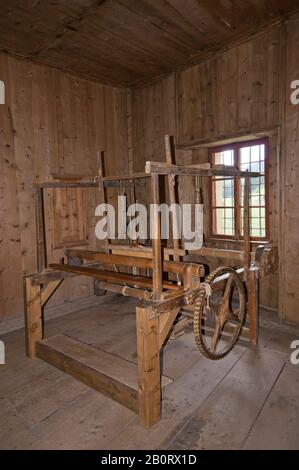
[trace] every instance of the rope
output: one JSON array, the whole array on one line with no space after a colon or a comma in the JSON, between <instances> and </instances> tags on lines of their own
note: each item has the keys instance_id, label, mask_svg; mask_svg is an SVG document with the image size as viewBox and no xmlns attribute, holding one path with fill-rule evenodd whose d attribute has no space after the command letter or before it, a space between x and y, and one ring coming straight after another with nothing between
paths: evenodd
<instances>
[{"instance_id":1,"label":"rope","mask_svg":"<svg viewBox=\"0 0 299 470\"><path fill-rule=\"evenodd\" d=\"M128 296L128 294L126 292L128 288L128 286L124 286L122 289L122 295L124 296Z\"/></svg>"},{"instance_id":2,"label":"rope","mask_svg":"<svg viewBox=\"0 0 299 470\"><path fill-rule=\"evenodd\" d=\"M205 296L207 300L207 307L210 311L210 298L212 294L212 291L211 284L207 282L204 282L200 284L200 288L204 290L205 292Z\"/></svg>"}]
</instances>

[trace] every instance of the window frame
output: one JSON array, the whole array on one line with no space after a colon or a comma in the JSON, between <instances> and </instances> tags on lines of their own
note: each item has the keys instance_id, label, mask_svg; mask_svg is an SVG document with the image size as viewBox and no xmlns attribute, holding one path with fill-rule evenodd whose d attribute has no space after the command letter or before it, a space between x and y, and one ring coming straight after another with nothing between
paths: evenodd
<instances>
[{"instance_id":1,"label":"window frame","mask_svg":"<svg viewBox=\"0 0 299 470\"><path fill-rule=\"evenodd\" d=\"M208 156L212 169L214 165L213 157L215 153L227 150L233 150L234 154L234 164L231 168L240 169L240 149L244 147L265 144L264 165L265 191L265 236L263 237L250 236L250 241L263 242L269 241L269 157L269 137L263 137L258 139L235 142L229 144L225 144L213 147L209 147ZM233 207L234 217L235 235L218 234L214 232L215 224L215 213L214 209L221 206L214 205L213 184L214 180L211 176L209 183L209 191L210 205L209 212L210 238L212 239L234 241L244 241L244 236L241 235L241 177L232 177L234 184L234 209Z\"/></svg>"}]
</instances>

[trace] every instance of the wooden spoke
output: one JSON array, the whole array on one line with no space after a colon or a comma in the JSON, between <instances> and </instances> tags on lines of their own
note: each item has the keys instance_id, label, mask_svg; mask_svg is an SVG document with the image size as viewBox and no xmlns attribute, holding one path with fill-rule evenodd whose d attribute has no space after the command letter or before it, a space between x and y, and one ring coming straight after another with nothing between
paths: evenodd
<instances>
[{"instance_id":1,"label":"wooden spoke","mask_svg":"<svg viewBox=\"0 0 299 470\"><path fill-rule=\"evenodd\" d=\"M216 349L219 339L221 330L220 319L218 319L216 323L212 339L210 346L210 351L213 353L215 353Z\"/></svg>"},{"instance_id":2,"label":"wooden spoke","mask_svg":"<svg viewBox=\"0 0 299 470\"><path fill-rule=\"evenodd\" d=\"M233 286L233 282L234 280L233 275L230 274L226 283L225 289L224 290L222 302L223 304L229 302L229 301L231 294Z\"/></svg>"},{"instance_id":3,"label":"wooden spoke","mask_svg":"<svg viewBox=\"0 0 299 470\"><path fill-rule=\"evenodd\" d=\"M226 319L226 321L233 321L237 323L241 322L240 321L240 317L239 319L240 313L240 308L236 309L238 310L233 311L229 309L227 312Z\"/></svg>"}]
</instances>

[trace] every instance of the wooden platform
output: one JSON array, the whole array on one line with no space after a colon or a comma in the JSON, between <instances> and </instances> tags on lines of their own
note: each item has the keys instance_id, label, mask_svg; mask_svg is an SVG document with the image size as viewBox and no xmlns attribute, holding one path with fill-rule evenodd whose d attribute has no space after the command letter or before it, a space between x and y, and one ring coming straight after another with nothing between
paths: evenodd
<instances>
[{"instance_id":1,"label":"wooden platform","mask_svg":"<svg viewBox=\"0 0 299 470\"><path fill-rule=\"evenodd\" d=\"M59 334L47 339L45 339L37 343L36 353L37 357L51 364L61 370L73 376L82 382L107 396L112 398L138 414L138 393L137 370L136 364L83 342L64 334ZM167 385L173 381L169 377L162 376L162 385Z\"/></svg>"}]
</instances>

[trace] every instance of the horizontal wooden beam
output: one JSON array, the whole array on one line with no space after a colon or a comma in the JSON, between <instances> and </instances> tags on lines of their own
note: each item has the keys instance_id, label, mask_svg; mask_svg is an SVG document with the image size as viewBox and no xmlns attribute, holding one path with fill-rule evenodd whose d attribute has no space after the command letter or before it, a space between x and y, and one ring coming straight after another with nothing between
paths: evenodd
<instances>
[{"instance_id":1,"label":"horizontal wooden beam","mask_svg":"<svg viewBox=\"0 0 299 470\"><path fill-rule=\"evenodd\" d=\"M250 140L254 140L273 135L277 134L278 130L278 126L266 127L268 128L259 129L241 130L235 133L228 138L227 135L218 136L216 141L215 137L211 138L196 139L184 141L179 142L176 146L177 149L182 150L195 150L199 148L206 147L217 147L237 142L246 142Z\"/></svg>"},{"instance_id":2,"label":"horizontal wooden beam","mask_svg":"<svg viewBox=\"0 0 299 470\"><path fill-rule=\"evenodd\" d=\"M47 189L56 189L79 188L98 188L99 184L99 176L90 177L79 180L74 179L72 180L68 180L52 181L40 183L35 185L35 188L40 189L42 188ZM104 187L108 188L110 187L131 186L139 186L145 184L145 179L149 177L149 175L144 173L145 174L140 174L112 177L106 177L102 178Z\"/></svg>"},{"instance_id":3,"label":"horizontal wooden beam","mask_svg":"<svg viewBox=\"0 0 299 470\"><path fill-rule=\"evenodd\" d=\"M28 275L25 277L30 277L33 285L45 285L52 282L65 279L64 278L77 276L79 274L68 272L64 272L51 269L47 268L49 269L44 270L44 271ZM99 265L98 263L94 262L90 263L86 263L85 266L88 267L98 267Z\"/></svg>"},{"instance_id":4,"label":"horizontal wooden beam","mask_svg":"<svg viewBox=\"0 0 299 470\"><path fill-rule=\"evenodd\" d=\"M68 257L76 257L82 259L97 261L97 262L109 265L114 265L132 267L136 267L144 269L153 269L153 264L152 259L130 256L132 257L125 256L123 255L107 254L100 252L96 252L88 250L73 249L65 250L65 255ZM204 266L199 264L184 262L167 261L163 260L163 271L171 273L183 274L190 268L193 276L203 277L205 273Z\"/></svg>"},{"instance_id":5,"label":"horizontal wooden beam","mask_svg":"<svg viewBox=\"0 0 299 470\"><path fill-rule=\"evenodd\" d=\"M228 250L221 248L205 247L200 248L202 249L192 250L192 256L197 255L207 257L219 258L228 259L239 261L243 261L244 252L239 250ZM119 245L110 244L109 246L111 249L113 254L118 254L122 255L136 257L146 257L150 259L152 258L152 248L147 246L139 246ZM163 251L164 256L169 256L174 255L174 250L170 248L164 248ZM188 255L188 251L180 248L178 252L181 257ZM255 254L253 251L251 254L252 262L255 258Z\"/></svg>"},{"instance_id":6,"label":"horizontal wooden beam","mask_svg":"<svg viewBox=\"0 0 299 470\"><path fill-rule=\"evenodd\" d=\"M70 273L74 273L78 275L83 275L106 281L118 282L120 284L127 284L131 286L135 286L139 288L153 288L153 283L151 278L140 276L136 276L129 274L110 271L106 271L89 267L83 266L74 266L66 264L50 264L50 267L55 270ZM164 281L163 288L168 289L172 289L176 290L180 289L180 286Z\"/></svg>"},{"instance_id":7,"label":"horizontal wooden beam","mask_svg":"<svg viewBox=\"0 0 299 470\"><path fill-rule=\"evenodd\" d=\"M233 169L212 169L206 169L198 168L190 166L183 166L173 165L161 162L157 162L147 161L145 167L146 173L153 174L167 175L186 176L208 176L239 177L243 177L247 176L254 177L258 177L263 176L260 172L256 172L240 171Z\"/></svg>"},{"instance_id":8,"label":"horizontal wooden beam","mask_svg":"<svg viewBox=\"0 0 299 470\"><path fill-rule=\"evenodd\" d=\"M42 340L36 343L36 356L63 371L71 375L80 381L137 413L139 412L138 391L137 365L131 362L71 337L63 334L59 334L50 338ZM161 380L162 387L170 384L173 380L169 377L162 375Z\"/></svg>"},{"instance_id":9,"label":"horizontal wooden beam","mask_svg":"<svg viewBox=\"0 0 299 470\"><path fill-rule=\"evenodd\" d=\"M113 254L124 254L127 256L132 256L145 257L152 258L152 246L136 245L137 246L132 245L128 245L114 244L111 243L108 245L111 250ZM164 247L162 249L164 257L167 256L174 256L174 248L168 248ZM176 253L181 257L186 255L187 251L185 249L179 248Z\"/></svg>"},{"instance_id":10,"label":"horizontal wooden beam","mask_svg":"<svg viewBox=\"0 0 299 470\"><path fill-rule=\"evenodd\" d=\"M117 284L111 282L101 281L97 281L97 287L100 289L130 297L136 298L140 300L144 300L149 301L151 300L151 293L150 291L137 288L134 288Z\"/></svg>"},{"instance_id":11,"label":"horizontal wooden beam","mask_svg":"<svg viewBox=\"0 0 299 470\"><path fill-rule=\"evenodd\" d=\"M103 181L105 182L110 181L121 181L132 180L145 179L149 178L149 175L145 172L140 172L138 173L133 173L129 175L123 175L109 176L103 177Z\"/></svg>"},{"instance_id":12,"label":"horizontal wooden beam","mask_svg":"<svg viewBox=\"0 0 299 470\"><path fill-rule=\"evenodd\" d=\"M95 177L91 180L87 179L86 180L76 181L52 181L40 183L35 185L35 187L40 188L56 189L71 188L85 188L83 187L89 188L87 187L93 188L91 187L97 188L99 184L95 181Z\"/></svg>"},{"instance_id":13,"label":"horizontal wooden beam","mask_svg":"<svg viewBox=\"0 0 299 470\"><path fill-rule=\"evenodd\" d=\"M235 250L228 250L219 248L205 247L201 247L203 248L192 251L192 255L197 255L205 257L209 257L226 259L231 260L240 261L242 262L244 258L244 253L243 251ZM254 255L252 252L252 256Z\"/></svg>"},{"instance_id":14,"label":"horizontal wooden beam","mask_svg":"<svg viewBox=\"0 0 299 470\"><path fill-rule=\"evenodd\" d=\"M51 338L40 341L36 344L36 356L41 359L51 364L57 368L73 376L77 379L107 396L112 398L138 414L137 366L125 360L65 335L58 335Z\"/></svg>"}]
</instances>

